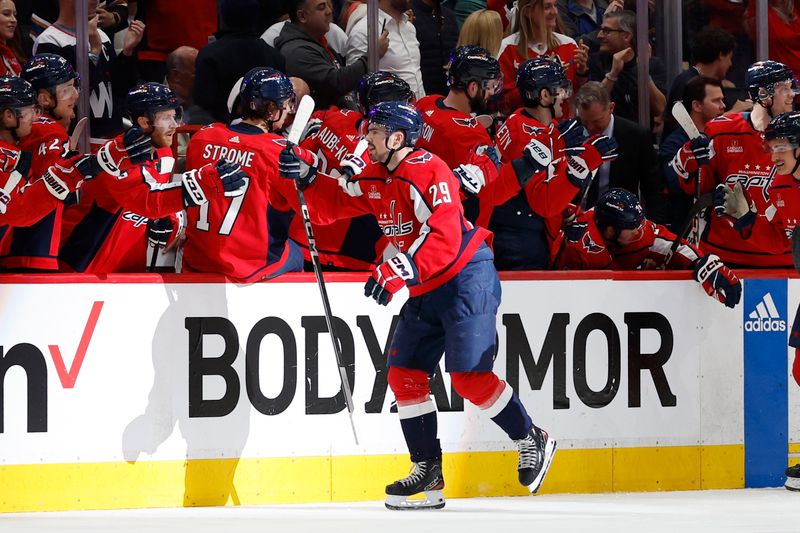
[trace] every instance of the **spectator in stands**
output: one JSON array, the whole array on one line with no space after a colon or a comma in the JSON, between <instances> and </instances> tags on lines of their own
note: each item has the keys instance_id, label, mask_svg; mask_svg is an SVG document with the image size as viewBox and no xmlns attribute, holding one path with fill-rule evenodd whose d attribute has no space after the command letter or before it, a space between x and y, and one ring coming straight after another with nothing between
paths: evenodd
<instances>
[{"instance_id":1,"label":"spectator in stands","mask_svg":"<svg viewBox=\"0 0 800 533\"><path fill-rule=\"evenodd\" d=\"M162 83L166 74L166 57L170 52L183 45L201 49L208 44L210 38L218 28L218 19L217 0L193 0L189 3L172 0L137 0L135 18L146 23L146 29L141 46L137 53L139 75L142 80Z\"/></svg>"},{"instance_id":2,"label":"spectator in stands","mask_svg":"<svg viewBox=\"0 0 800 533\"><path fill-rule=\"evenodd\" d=\"M496 11L482 9L474 12L463 22L456 47L468 45L477 45L489 51L493 57L498 58L503 35L502 19Z\"/></svg>"},{"instance_id":3,"label":"spectator in stands","mask_svg":"<svg viewBox=\"0 0 800 533\"><path fill-rule=\"evenodd\" d=\"M769 54L769 59L780 62L785 64L795 72L800 72L800 3L793 0L769 0L768 20ZM755 2L750 1L745 14L748 29L755 37Z\"/></svg>"},{"instance_id":4,"label":"spectator in stands","mask_svg":"<svg viewBox=\"0 0 800 533\"><path fill-rule=\"evenodd\" d=\"M706 25L719 28L733 35L736 43L733 59L733 65L727 77L737 86L742 86L746 70L755 60L753 41L748 36L743 23L747 3L740 0L702 0L703 7L707 18ZM692 13L686 14L686 8L684 8L685 17L702 13ZM687 20L690 24L691 31L691 20Z\"/></svg>"},{"instance_id":5,"label":"spectator in stands","mask_svg":"<svg viewBox=\"0 0 800 533\"><path fill-rule=\"evenodd\" d=\"M673 82L668 95L664 116L664 127L662 138L666 139L677 126L671 114L671 109L675 102L683 99L683 92L688 81L698 75L720 81L724 80L731 66L735 45L735 38L727 31L711 26L707 26L695 34L692 50L692 57L694 64L677 76ZM743 111L748 106L743 102L736 103L739 97L738 92L731 82L727 82L728 88L723 87L726 110Z\"/></svg>"},{"instance_id":6,"label":"spectator in stands","mask_svg":"<svg viewBox=\"0 0 800 533\"><path fill-rule=\"evenodd\" d=\"M608 0L558 0L559 15L565 30L565 33L577 41L583 39L593 52L600 46L597 40L597 33L602 24L605 13L623 9L623 0L612 0L609 4Z\"/></svg>"},{"instance_id":7,"label":"spectator in stands","mask_svg":"<svg viewBox=\"0 0 800 533\"><path fill-rule=\"evenodd\" d=\"M127 30L121 55L117 56L113 45L106 34L98 27L98 18L96 12L97 0L88 0L88 11L90 18L88 25L89 71L89 79L84 81L83 87L90 90L91 107L90 126L92 147L96 149L122 131L122 112L128 89L135 84L135 66L133 54L143 35L146 26L140 21L133 21ZM65 58L76 71L75 0L59 0L59 16L54 23L39 35L34 44L34 54L43 53L51 53Z\"/></svg>"},{"instance_id":8,"label":"spectator in stands","mask_svg":"<svg viewBox=\"0 0 800 533\"><path fill-rule=\"evenodd\" d=\"M236 81L253 68L261 66L271 67L284 72L286 68L284 57L273 48L260 39L255 26L257 18L252 15L258 10L258 0L223 0L220 6L222 30L216 34L217 40L200 49L196 62L196 77L194 87L194 100L196 104L207 111L216 121L227 122L229 118L226 102L231 89Z\"/></svg>"},{"instance_id":9,"label":"spectator in stands","mask_svg":"<svg viewBox=\"0 0 800 533\"><path fill-rule=\"evenodd\" d=\"M455 14L451 9L443 5L440 0L412 0L412 6L414 14L414 24L421 51L421 71L425 94L445 94L447 90L446 78L444 67L448 62L450 55L455 48L459 35ZM499 49L499 38L497 44Z\"/></svg>"},{"instance_id":10,"label":"spectator in stands","mask_svg":"<svg viewBox=\"0 0 800 533\"><path fill-rule=\"evenodd\" d=\"M673 158L690 138L679 125L660 144L658 155L660 164L669 193L670 221L668 225L674 231L678 231L684 221L693 202L693 198L686 195L678 182L680 178L672 165ZM725 110L723 95L723 86L721 80L711 77L695 76L686 83L682 96L682 102L700 133L704 132L706 123L723 114Z\"/></svg>"},{"instance_id":11,"label":"spectator in stands","mask_svg":"<svg viewBox=\"0 0 800 533\"><path fill-rule=\"evenodd\" d=\"M558 11L555 0L518 0L514 26L517 30L502 41L499 57L500 64L504 79L503 88L503 111L510 112L522 106L520 95L515 85L518 66L527 59L542 56L557 56L565 67L567 77L576 88L585 78L578 80L578 74L587 74L588 47L579 47L572 38L555 32L558 21ZM566 101L564 107L564 117L573 116Z\"/></svg>"},{"instance_id":12,"label":"spectator in stands","mask_svg":"<svg viewBox=\"0 0 800 533\"><path fill-rule=\"evenodd\" d=\"M635 50L636 42L636 16L634 12L626 10L607 13L598 34L601 49L589 57L589 80L600 81L609 92L611 99L615 104L615 114L633 121L638 121L638 88L637 59ZM663 63L658 57L648 57L650 77L647 83L651 117L660 117L665 108L666 69Z\"/></svg>"},{"instance_id":13,"label":"spectator in stands","mask_svg":"<svg viewBox=\"0 0 800 533\"><path fill-rule=\"evenodd\" d=\"M330 50L324 38L329 29L332 11L326 0L290 0L289 22L284 27L275 43L277 48L287 59L287 74L299 77L306 81L310 87L318 109L324 109L333 105L356 108L351 93L356 88L361 77L368 71L367 55L360 56L348 65L341 56ZM384 37L381 42L380 55L383 55L388 47L388 38Z\"/></svg>"},{"instance_id":14,"label":"spectator in stands","mask_svg":"<svg viewBox=\"0 0 800 533\"><path fill-rule=\"evenodd\" d=\"M488 9L487 0L454 0L449 2L456 16L458 26L461 28L466 21L467 18L472 14L480 10Z\"/></svg>"},{"instance_id":15,"label":"spectator in stands","mask_svg":"<svg viewBox=\"0 0 800 533\"><path fill-rule=\"evenodd\" d=\"M595 206L598 197L610 189L620 187L626 189L639 197L645 208L649 218L659 223L666 223L668 218L668 209L663 176L661 174L656 153L653 147L653 139L649 129L635 122L619 116L615 113L616 106L610 99L608 92L600 82L586 82L578 92L576 99L578 116L589 135L602 134L615 139L619 146L619 155L617 159L600 167L589 188L582 208L587 209Z\"/></svg>"},{"instance_id":16,"label":"spectator in stands","mask_svg":"<svg viewBox=\"0 0 800 533\"><path fill-rule=\"evenodd\" d=\"M380 55L379 70L391 72L407 82L418 100L425 96L421 70L420 47L416 29L406 13L411 8L411 0L378 0L379 9L378 22L379 26L388 36L389 43L387 53ZM352 29L348 36L347 45L347 62L351 64L367 53L367 27L368 17L364 17ZM436 54L436 50L426 50L426 53Z\"/></svg>"},{"instance_id":17,"label":"spectator in stands","mask_svg":"<svg viewBox=\"0 0 800 533\"><path fill-rule=\"evenodd\" d=\"M181 46L169 54L166 61L167 72L166 79L166 84L178 98L183 111L182 115L184 123L191 124L190 120L191 110L193 106L193 91L195 79L196 67L196 61L198 54L198 50L192 47L186 46Z\"/></svg>"},{"instance_id":18,"label":"spectator in stands","mask_svg":"<svg viewBox=\"0 0 800 533\"><path fill-rule=\"evenodd\" d=\"M129 13L128 4L123 0L98 0L97 10L98 20L98 27L104 31L113 43L115 34L128 26L128 17Z\"/></svg>"},{"instance_id":19,"label":"spectator in stands","mask_svg":"<svg viewBox=\"0 0 800 533\"><path fill-rule=\"evenodd\" d=\"M329 31L325 34L325 38L329 47L336 53L342 56L346 55L346 48L347 34L338 25L331 23L329 27ZM288 10L282 19L269 26L260 37L268 44L274 47L274 43L288 20Z\"/></svg>"},{"instance_id":20,"label":"spectator in stands","mask_svg":"<svg viewBox=\"0 0 800 533\"><path fill-rule=\"evenodd\" d=\"M18 25L17 16L17 12L15 4L12 0L0 0L0 61L0 76L18 76L21 71L24 58L22 53L21 38Z\"/></svg>"},{"instance_id":21,"label":"spectator in stands","mask_svg":"<svg viewBox=\"0 0 800 533\"><path fill-rule=\"evenodd\" d=\"M344 4L341 11L339 19L339 26L349 35L350 32L355 24L364 17L366 16L367 10L366 0L347 0Z\"/></svg>"}]
</instances>

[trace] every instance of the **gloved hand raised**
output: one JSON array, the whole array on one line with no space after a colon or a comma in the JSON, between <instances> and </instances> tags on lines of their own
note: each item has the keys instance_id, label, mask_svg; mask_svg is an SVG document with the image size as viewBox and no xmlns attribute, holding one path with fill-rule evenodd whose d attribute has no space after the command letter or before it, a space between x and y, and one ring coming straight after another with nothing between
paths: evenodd
<instances>
[{"instance_id":1,"label":"gloved hand raised","mask_svg":"<svg viewBox=\"0 0 800 533\"><path fill-rule=\"evenodd\" d=\"M703 288L708 295L713 297L728 307L733 308L737 305L741 298L742 290L742 286L736 275L726 266L721 261L717 255L710 254L698 259L694 267L694 276L696 281L700 282Z\"/></svg>"}]
</instances>

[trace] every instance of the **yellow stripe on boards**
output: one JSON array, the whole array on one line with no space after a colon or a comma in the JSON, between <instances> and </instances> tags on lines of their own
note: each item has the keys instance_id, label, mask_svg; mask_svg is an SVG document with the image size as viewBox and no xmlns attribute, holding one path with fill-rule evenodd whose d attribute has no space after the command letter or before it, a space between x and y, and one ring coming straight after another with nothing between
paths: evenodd
<instances>
[{"instance_id":1,"label":"yellow stripe on boards","mask_svg":"<svg viewBox=\"0 0 800 533\"><path fill-rule=\"evenodd\" d=\"M407 474L410 466L407 455L310 457L137 462L16 465L0 465L0 512L14 512L151 507L164 507L383 500L385 485ZM721 445L604 449L559 449L540 493L589 493L598 492L740 488L744 486L744 453L742 445ZM452 498L461 497L527 495L528 491L517 483L517 455L515 451L502 452L466 452L445 454L443 463L446 483L445 495Z\"/></svg>"}]
</instances>

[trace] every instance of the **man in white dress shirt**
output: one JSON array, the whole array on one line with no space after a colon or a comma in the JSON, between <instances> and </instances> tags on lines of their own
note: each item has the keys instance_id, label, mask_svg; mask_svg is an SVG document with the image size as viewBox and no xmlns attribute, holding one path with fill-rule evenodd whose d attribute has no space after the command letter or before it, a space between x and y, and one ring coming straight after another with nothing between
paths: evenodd
<instances>
[{"instance_id":1,"label":"man in white dress shirt","mask_svg":"<svg viewBox=\"0 0 800 533\"><path fill-rule=\"evenodd\" d=\"M379 26L382 31L388 32L389 42L388 52L379 60L379 69L393 73L408 83L418 100L425 96L420 65L420 49L416 34L416 30L406 13L411 7L411 0L379 0ZM363 17L352 29L347 39L346 54L348 64L358 58L367 53L367 17Z\"/></svg>"}]
</instances>

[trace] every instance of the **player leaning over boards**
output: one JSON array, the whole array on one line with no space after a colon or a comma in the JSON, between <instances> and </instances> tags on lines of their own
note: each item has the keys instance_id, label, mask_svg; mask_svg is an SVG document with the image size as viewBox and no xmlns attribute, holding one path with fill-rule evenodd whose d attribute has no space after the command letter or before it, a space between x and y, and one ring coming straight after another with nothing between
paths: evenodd
<instances>
[{"instance_id":1,"label":"player leaning over boards","mask_svg":"<svg viewBox=\"0 0 800 533\"><path fill-rule=\"evenodd\" d=\"M496 317L501 291L492 252L486 242L491 234L483 228L473 226L465 219L458 194L460 184L446 163L432 153L414 147L422 127L420 113L406 102L386 102L376 105L368 114L367 140L371 162L343 188L324 176L317 180L312 154L298 148L281 152L281 175L295 180L305 190L312 218L324 223L337 217L373 213L398 254L375 267L365 287L365 294L385 306L404 285L409 287L410 297L403 307L388 353L388 383L396 397L401 425L413 464L410 475L387 486L386 507L395 510L444 507L442 453L438 438L435 406L430 397L429 380L444 352L446 369L457 392L479 407L519 446L519 481L535 493L540 487L554 455L557 442L534 424L512 388L492 373ZM408 501L406 497L425 492L425 501Z\"/></svg>"}]
</instances>

